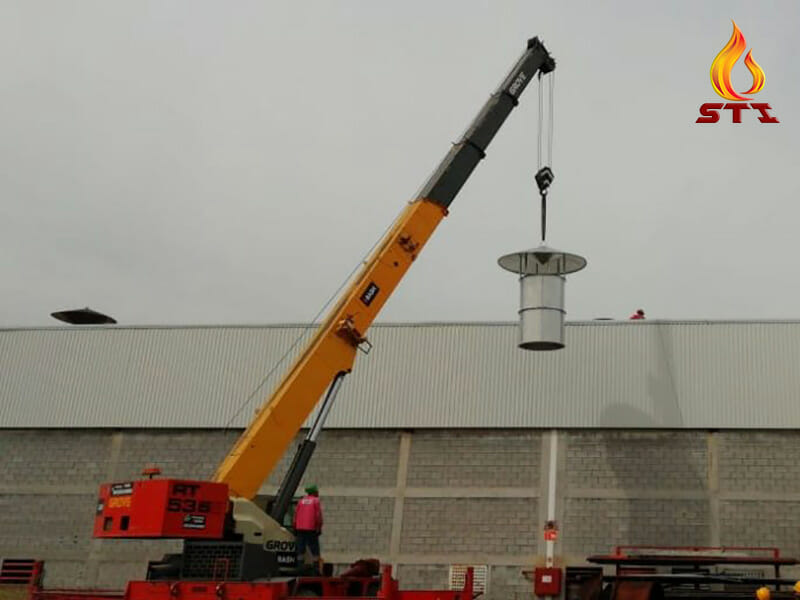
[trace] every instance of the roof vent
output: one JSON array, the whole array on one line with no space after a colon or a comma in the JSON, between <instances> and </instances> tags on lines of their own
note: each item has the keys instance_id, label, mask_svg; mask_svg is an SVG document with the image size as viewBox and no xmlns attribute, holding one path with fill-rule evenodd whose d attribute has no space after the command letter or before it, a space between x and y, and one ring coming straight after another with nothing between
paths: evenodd
<instances>
[{"instance_id":1,"label":"roof vent","mask_svg":"<svg viewBox=\"0 0 800 600\"><path fill-rule=\"evenodd\" d=\"M88 307L81 309L76 309L53 312L51 316L56 319L74 325L88 325L111 324L116 324L117 322L114 318L93 310Z\"/></svg>"}]
</instances>

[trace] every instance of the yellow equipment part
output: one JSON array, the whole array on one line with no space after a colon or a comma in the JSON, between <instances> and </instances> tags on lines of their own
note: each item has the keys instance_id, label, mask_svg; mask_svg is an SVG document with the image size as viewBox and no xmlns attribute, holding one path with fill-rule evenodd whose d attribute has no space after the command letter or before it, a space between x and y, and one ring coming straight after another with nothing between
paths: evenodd
<instances>
[{"instance_id":1,"label":"yellow equipment part","mask_svg":"<svg viewBox=\"0 0 800 600\"><path fill-rule=\"evenodd\" d=\"M339 302L296 360L282 384L260 410L215 473L212 481L228 483L232 495L252 499L281 458L326 389L338 373L351 371L359 345L365 341L364 334L447 212L443 206L423 198L408 204L374 251Z\"/></svg>"},{"instance_id":2,"label":"yellow equipment part","mask_svg":"<svg viewBox=\"0 0 800 600\"><path fill-rule=\"evenodd\" d=\"M340 375L351 371L359 347L366 341L365 333L447 212L449 206L476 166L484 158L486 148L517 103L520 95L537 74L552 72L555 67L554 61L538 38L531 38L521 56L467 129L461 141L454 145L420 191L418 198L406 206L312 338L273 394L259 411L217 470L212 480L229 484L231 496L244 500L255 497L264 481L273 470L326 390Z\"/></svg>"}]
</instances>

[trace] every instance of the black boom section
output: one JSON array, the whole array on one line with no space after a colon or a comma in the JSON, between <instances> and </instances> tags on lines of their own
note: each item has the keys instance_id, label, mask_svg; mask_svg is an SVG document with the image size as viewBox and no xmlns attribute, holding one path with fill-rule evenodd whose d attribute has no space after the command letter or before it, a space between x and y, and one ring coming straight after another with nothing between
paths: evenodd
<instances>
[{"instance_id":1,"label":"black boom section","mask_svg":"<svg viewBox=\"0 0 800 600\"><path fill-rule=\"evenodd\" d=\"M538 72L547 73L555 69L554 61L538 38L534 38L529 41L526 50L499 87L492 95L469 127L460 141L454 145L439 166L420 191L419 198L429 200L446 207L450 205L479 162L485 155L486 148L518 102L518 98Z\"/></svg>"},{"instance_id":2,"label":"black boom section","mask_svg":"<svg viewBox=\"0 0 800 600\"><path fill-rule=\"evenodd\" d=\"M269 511L270 516L281 525L288 510L295 493L306 470L316 447L316 442L306 439L302 441L297 450L288 471L281 484L278 492Z\"/></svg>"}]
</instances>

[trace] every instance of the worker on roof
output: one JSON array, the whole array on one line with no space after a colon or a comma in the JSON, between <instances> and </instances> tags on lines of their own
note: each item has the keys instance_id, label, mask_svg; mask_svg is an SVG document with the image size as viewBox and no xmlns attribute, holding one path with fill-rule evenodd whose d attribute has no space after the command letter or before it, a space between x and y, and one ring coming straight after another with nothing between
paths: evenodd
<instances>
[{"instance_id":1,"label":"worker on roof","mask_svg":"<svg viewBox=\"0 0 800 600\"><path fill-rule=\"evenodd\" d=\"M322 531L323 521L322 509L316 484L310 484L305 489L306 495L298 503L295 510L293 523L296 539L297 565L299 569L303 567L306 548L312 556L315 570L320 570L320 552L319 537Z\"/></svg>"},{"instance_id":2,"label":"worker on roof","mask_svg":"<svg viewBox=\"0 0 800 600\"><path fill-rule=\"evenodd\" d=\"M628 318L631 320L644 320L645 318L645 314L644 310L640 308L633 314Z\"/></svg>"}]
</instances>

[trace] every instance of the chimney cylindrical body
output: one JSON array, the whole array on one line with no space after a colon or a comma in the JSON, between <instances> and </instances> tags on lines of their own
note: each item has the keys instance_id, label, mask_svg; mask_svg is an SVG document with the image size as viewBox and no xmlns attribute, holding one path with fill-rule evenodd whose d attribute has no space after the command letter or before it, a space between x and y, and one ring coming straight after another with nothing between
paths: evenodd
<instances>
[{"instance_id":1,"label":"chimney cylindrical body","mask_svg":"<svg viewBox=\"0 0 800 600\"><path fill-rule=\"evenodd\" d=\"M564 297L565 277L561 275L523 275L520 279L520 301L519 347L528 350L556 350L564 347L564 320L565 316L564 303Z\"/></svg>"}]
</instances>

